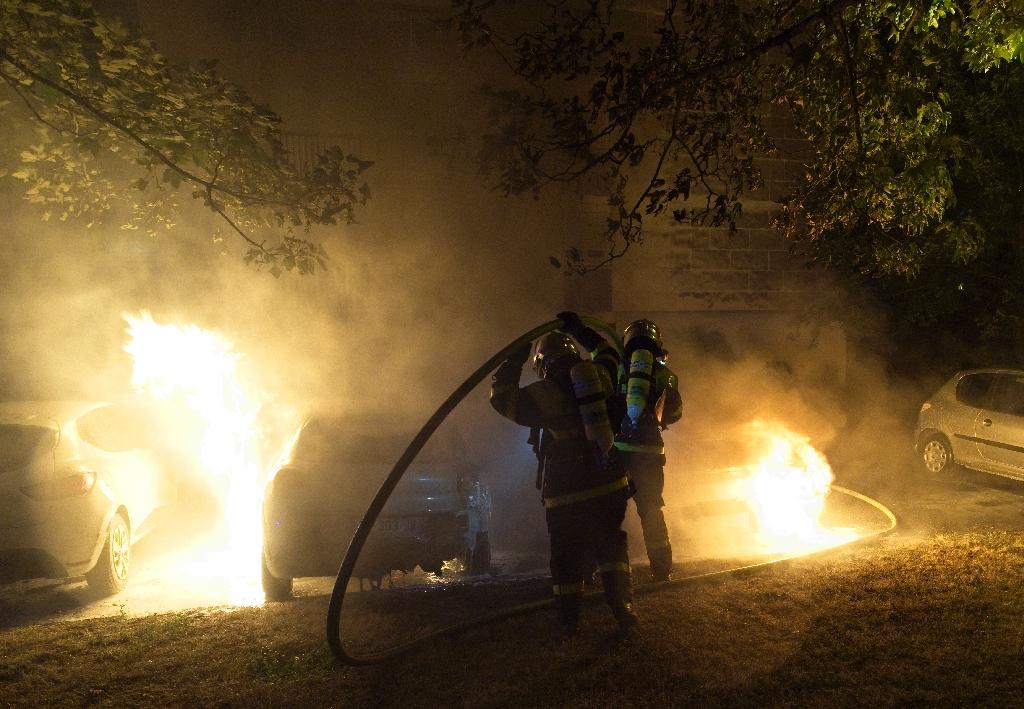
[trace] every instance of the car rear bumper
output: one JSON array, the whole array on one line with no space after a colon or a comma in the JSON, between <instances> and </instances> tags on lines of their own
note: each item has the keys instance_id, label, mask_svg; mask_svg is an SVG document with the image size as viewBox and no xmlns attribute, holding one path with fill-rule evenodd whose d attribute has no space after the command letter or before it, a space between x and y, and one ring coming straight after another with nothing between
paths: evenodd
<instances>
[{"instance_id":1,"label":"car rear bumper","mask_svg":"<svg viewBox=\"0 0 1024 709\"><path fill-rule=\"evenodd\" d=\"M20 568L20 578L33 578L29 574L34 567L43 570L36 576L52 578L84 574L95 564L103 545L103 531L110 515L110 500L95 491L84 497L54 501L49 503L21 502L20 525L0 527L0 576L14 572L9 569Z\"/></svg>"},{"instance_id":2,"label":"car rear bumper","mask_svg":"<svg viewBox=\"0 0 1024 709\"><path fill-rule=\"evenodd\" d=\"M5 583L35 578L62 578L78 574L73 574L53 556L40 549L5 549L0 552L0 583Z\"/></svg>"},{"instance_id":3,"label":"car rear bumper","mask_svg":"<svg viewBox=\"0 0 1024 709\"><path fill-rule=\"evenodd\" d=\"M264 509L264 555L268 569L278 578L290 578L333 575L337 573L358 525L359 519L340 519L329 511L291 505L271 505ZM361 570L370 576L393 570L411 570L416 567L437 568L442 561L462 556L466 552L467 515L463 512L379 518L371 531L356 568L357 576Z\"/></svg>"}]
</instances>

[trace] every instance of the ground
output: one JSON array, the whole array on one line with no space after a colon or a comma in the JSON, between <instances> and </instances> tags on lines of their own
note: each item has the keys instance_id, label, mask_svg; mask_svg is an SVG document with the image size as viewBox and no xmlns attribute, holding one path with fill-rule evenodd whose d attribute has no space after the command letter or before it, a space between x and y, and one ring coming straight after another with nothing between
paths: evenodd
<instances>
[{"instance_id":1,"label":"ground","mask_svg":"<svg viewBox=\"0 0 1024 709\"><path fill-rule=\"evenodd\" d=\"M398 660L372 667L334 667L324 642L325 597L316 595L237 611L183 611L139 618L117 616L72 622L36 623L0 631L0 705L108 706L195 705L252 706L686 706L1019 705L1024 687L1018 664L1024 648L1024 484L967 472L938 482L900 474L881 479L862 470L841 481L887 501L901 519L899 533L878 544L794 562L767 572L670 589L638 598L641 626L635 637L619 639L607 611L598 604L586 609L582 635L566 643L553 634L550 614L539 612L494 623L458 636L429 643Z\"/></svg>"}]
</instances>

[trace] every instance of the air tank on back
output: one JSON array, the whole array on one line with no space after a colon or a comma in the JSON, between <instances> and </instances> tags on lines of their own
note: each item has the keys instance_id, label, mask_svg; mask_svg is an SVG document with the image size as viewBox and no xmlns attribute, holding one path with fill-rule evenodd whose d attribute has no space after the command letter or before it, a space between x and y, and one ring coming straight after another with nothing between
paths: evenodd
<instances>
[{"instance_id":1,"label":"air tank on back","mask_svg":"<svg viewBox=\"0 0 1024 709\"><path fill-rule=\"evenodd\" d=\"M627 415L631 423L635 427L641 415L647 407L653 376L654 355L648 350L644 349L637 349L631 354L626 390L626 401Z\"/></svg>"},{"instance_id":2,"label":"air tank on back","mask_svg":"<svg viewBox=\"0 0 1024 709\"><path fill-rule=\"evenodd\" d=\"M597 444L601 451L607 453L613 445L614 437L608 416L606 402L606 393L603 388L598 366L592 361L586 360L574 364L570 372L574 390L575 399L581 415L587 439Z\"/></svg>"}]
</instances>

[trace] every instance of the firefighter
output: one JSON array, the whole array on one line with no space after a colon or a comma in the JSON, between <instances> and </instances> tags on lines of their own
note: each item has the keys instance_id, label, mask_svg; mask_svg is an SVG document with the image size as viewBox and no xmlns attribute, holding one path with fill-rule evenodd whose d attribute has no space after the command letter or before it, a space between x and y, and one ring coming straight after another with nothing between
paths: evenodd
<instances>
[{"instance_id":1,"label":"firefighter","mask_svg":"<svg viewBox=\"0 0 1024 709\"><path fill-rule=\"evenodd\" d=\"M667 580L673 564L672 548L663 512L664 502L663 496L665 455L661 431L681 418L681 398L679 394L677 377L666 365L667 352L664 348L658 326L650 320L642 319L630 324L624 331L623 346L626 360L620 387L620 396L625 408L614 445L618 456L635 489L634 499L641 524L652 576L657 581Z\"/></svg>"},{"instance_id":2,"label":"firefighter","mask_svg":"<svg viewBox=\"0 0 1024 709\"><path fill-rule=\"evenodd\" d=\"M619 354L612 349L597 360L584 362L572 338L554 331L539 339L532 355L533 368L541 379L520 388L521 369L532 353L529 344L510 356L494 373L490 395L491 404L500 414L523 426L531 427L539 461L537 485L541 492L550 540L550 566L557 613L566 636L573 636L578 629L584 577L591 572L587 567L588 549L596 556L606 599L622 631L627 632L638 624L632 603L626 532L621 528L630 491L628 480L610 455L614 438L604 405L615 396ZM594 348L604 341L597 333L583 325L574 313L561 313L565 330Z\"/></svg>"}]
</instances>

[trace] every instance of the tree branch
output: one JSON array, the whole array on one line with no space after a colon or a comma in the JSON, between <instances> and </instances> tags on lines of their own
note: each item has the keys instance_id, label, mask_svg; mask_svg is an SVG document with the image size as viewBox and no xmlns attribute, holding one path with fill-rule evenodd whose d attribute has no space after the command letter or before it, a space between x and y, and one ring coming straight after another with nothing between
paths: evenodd
<instances>
[{"instance_id":1,"label":"tree branch","mask_svg":"<svg viewBox=\"0 0 1024 709\"><path fill-rule=\"evenodd\" d=\"M215 190L220 193L243 201L282 206L297 209L303 209L300 204L235 191L215 184L183 168L152 145L130 128L94 105L86 98L57 82L49 79L28 67L22 62L13 57L0 47L0 59L7 62L34 80L57 91L103 122L114 128L154 157L161 163L187 180L208 190Z\"/></svg>"},{"instance_id":2,"label":"tree branch","mask_svg":"<svg viewBox=\"0 0 1024 709\"><path fill-rule=\"evenodd\" d=\"M676 94L671 126L663 148L647 186L635 203L630 213L636 213L644 200L650 193L656 180L658 179L669 151L672 145L676 140L676 134L681 103L679 95Z\"/></svg>"},{"instance_id":3,"label":"tree branch","mask_svg":"<svg viewBox=\"0 0 1024 709\"><path fill-rule=\"evenodd\" d=\"M206 188L206 192L209 206L235 231L249 244L266 255L267 250L263 243L257 243L244 232L226 213L224 209L217 204L213 195L213 191L214 185L218 177L220 168L224 159L223 154L215 165L212 179L210 183Z\"/></svg>"},{"instance_id":4,"label":"tree branch","mask_svg":"<svg viewBox=\"0 0 1024 709\"><path fill-rule=\"evenodd\" d=\"M771 36L734 56L724 58L697 68L690 72L685 72L675 79L680 80L698 78L738 62L744 61L752 57L762 55L777 47L782 46L811 26L835 14L839 14L848 7L864 0L833 0L826 3L819 9L775 35Z\"/></svg>"},{"instance_id":5,"label":"tree branch","mask_svg":"<svg viewBox=\"0 0 1024 709\"><path fill-rule=\"evenodd\" d=\"M78 133L59 126L43 118L29 100L29 97L22 91L18 81L7 73L0 70L0 76L23 102L28 109L39 122L55 131L77 136Z\"/></svg>"},{"instance_id":6,"label":"tree branch","mask_svg":"<svg viewBox=\"0 0 1024 709\"><path fill-rule=\"evenodd\" d=\"M922 5L917 5L911 18L908 22L903 32L898 39L896 44L890 56L890 63L895 62L898 57L906 39L911 33L914 26L920 18L923 11Z\"/></svg>"},{"instance_id":7,"label":"tree branch","mask_svg":"<svg viewBox=\"0 0 1024 709\"><path fill-rule=\"evenodd\" d=\"M849 84L851 103L853 113L855 132L859 149L864 153L864 143L861 126L860 108L857 93L855 68L853 62L847 29L840 13L836 18L841 36L841 40L845 67Z\"/></svg>"}]
</instances>

